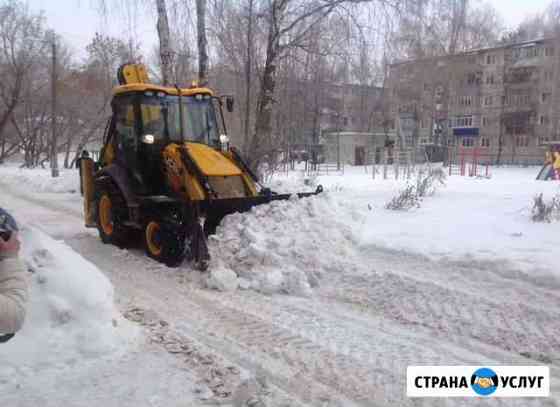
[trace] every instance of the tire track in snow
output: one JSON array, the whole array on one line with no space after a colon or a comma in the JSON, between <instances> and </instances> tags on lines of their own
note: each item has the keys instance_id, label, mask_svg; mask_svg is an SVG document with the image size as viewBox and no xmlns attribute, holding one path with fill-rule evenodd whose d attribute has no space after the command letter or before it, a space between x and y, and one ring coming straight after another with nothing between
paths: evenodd
<instances>
[{"instance_id":1,"label":"tire track in snow","mask_svg":"<svg viewBox=\"0 0 560 407\"><path fill-rule=\"evenodd\" d=\"M518 292L515 286L504 282L504 292L494 288L487 290L482 283L476 289L460 284L456 288L448 282L452 275L448 264L424 260L424 271L430 275L432 281L411 271L422 263L401 260L400 264L394 263L398 260L383 253L379 256L369 253L369 263L374 270L366 274L359 275L342 272L338 275L329 275L329 280L318 292L326 298L368 307L373 314L385 315L405 325L422 326L448 338L467 337L513 352L555 353L560 351L560 303L555 296L546 296L546 290L534 287L543 294L537 302L523 294L526 288ZM464 267L458 272L468 272L472 270Z\"/></svg>"},{"instance_id":2,"label":"tire track in snow","mask_svg":"<svg viewBox=\"0 0 560 407\"><path fill-rule=\"evenodd\" d=\"M340 385L323 371L321 377L317 374L310 374L310 363L302 358L307 349L315 349L314 345L308 340L287 333L282 329L237 310L219 307L196 294L196 290L177 284L178 274L140 255L124 256L115 255L115 248L101 244L100 240L84 235L76 237L67 243L84 257L95 264L110 277L122 301L146 302L142 307L149 310L152 306L171 323L189 330L199 342L208 343L219 353L231 358L233 362L249 368L265 370L271 382L288 394L292 394L310 405L331 406L373 405L370 400L365 404L354 402L354 389L345 385L356 381L351 374L340 379L344 384ZM14 199L33 204L58 215L69 215L67 208L63 208L51 203L46 204L38 199L26 195L18 191L11 194ZM284 347L290 348L290 352L268 355L267 346L278 339L284 343ZM320 360L335 357L328 353L316 354L315 365L319 364ZM82 220L77 211L73 211L72 216ZM154 273L154 269L167 271L169 273ZM134 270L130 272L131 263L132 259ZM185 272L185 268L178 271ZM221 333L222 339L217 335ZM318 379L324 379L325 383Z\"/></svg>"},{"instance_id":3,"label":"tire track in snow","mask_svg":"<svg viewBox=\"0 0 560 407\"><path fill-rule=\"evenodd\" d=\"M177 284L178 275L174 273L153 273L159 266L147 259L133 255L134 270L124 273L122 269L130 268L130 259L111 256L115 249L102 245L92 237L83 237L69 243L86 257L98 264L110 274L118 290L136 298L143 298L160 313L170 316L169 320L180 330L184 330L242 366L265 368L273 384L312 405L352 405L351 399L362 405L435 405L422 401L405 399L402 384L403 366L395 366L394 355L400 355L403 361L413 359L414 354L421 354L425 360L449 362L451 355L461 361L461 348L426 336L420 337L405 318L410 314L427 320L418 319L418 325L432 329L435 321L433 315L450 319L456 304L444 311L433 300L434 289L429 285L419 285L428 294L418 294L404 313L396 306L399 299L414 292L415 279L390 279L391 284L383 286L382 279L368 285L367 278L341 274L340 278L319 290L319 295L328 300L333 298L342 303L359 303L371 308L355 315L371 315L372 308L379 307L379 312L393 321L384 327L370 322L367 329L360 327L360 322L350 323L351 318L333 312L328 315L320 311L321 304L307 299L300 299L298 304L281 304L261 295L253 293L222 294L196 290ZM481 314L468 307L458 319L473 318ZM369 338L380 348L376 354L363 345ZM462 331L456 323L447 337L452 338ZM440 405L462 405L462 401L441 401ZM65 209L50 207L52 211L67 214ZM339 283L341 290L333 290L333 286ZM533 405L531 401L525 400L522 405ZM392 390L387 382L394 385L397 390ZM250 297L252 301L245 301L244 296ZM345 306L334 303L334 308ZM491 404L501 405L501 400ZM387 354L387 347L393 351Z\"/></svg>"}]
</instances>

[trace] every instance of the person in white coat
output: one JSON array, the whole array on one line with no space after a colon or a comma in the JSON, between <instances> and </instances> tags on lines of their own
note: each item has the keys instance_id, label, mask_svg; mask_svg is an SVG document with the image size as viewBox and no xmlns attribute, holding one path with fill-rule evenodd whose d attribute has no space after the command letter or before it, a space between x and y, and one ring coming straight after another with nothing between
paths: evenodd
<instances>
[{"instance_id":1,"label":"person in white coat","mask_svg":"<svg viewBox=\"0 0 560 407\"><path fill-rule=\"evenodd\" d=\"M24 266L19 257L20 244L17 231L12 231L5 241L6 235L0 237L0 342L7 340L15 333L21 329L25 318L27 297L27 286Z\"/></svg>"}]
</instances>

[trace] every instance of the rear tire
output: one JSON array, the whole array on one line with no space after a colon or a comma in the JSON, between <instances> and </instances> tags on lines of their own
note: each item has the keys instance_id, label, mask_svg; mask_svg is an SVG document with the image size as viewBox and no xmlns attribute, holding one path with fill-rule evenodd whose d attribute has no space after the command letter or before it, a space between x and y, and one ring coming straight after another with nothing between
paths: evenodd
<instances>
[{"instance_id":1,"label":"rear tire","mask_svg":"<svg viewBox=\"0 0 560 407\"><path fill-rule=\"evenodd\" d=\"M187 254L187 250L184 233L180 229L179 225L171 223L158 221L154 219L149 221L144 228L144 238L146 254L153 259L164 264L169 267L177 267L181 265Z\"/></svg>"},{"instance_id":2,"label":"rear tire","mask_svg":"<svg viewBox=\"0 0 560 407\"><path fill-rule=\"evenodd\" d=\"M101 241L106 244L113 244L117 246L122 247L128 243L129 231L123 224L127 217L127 211L126 203L118 188L109 181L98 182L96 186L95 202L96 208L97 227Z\"/></svg>"}]
</instances>

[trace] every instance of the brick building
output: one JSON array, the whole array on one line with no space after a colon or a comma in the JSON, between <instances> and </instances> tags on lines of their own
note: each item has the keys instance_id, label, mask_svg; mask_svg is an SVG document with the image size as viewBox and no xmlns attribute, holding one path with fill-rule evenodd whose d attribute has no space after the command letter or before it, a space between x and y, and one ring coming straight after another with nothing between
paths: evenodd
<instances>
[{"instance_id":1,"label":"brick building","mask_svg":"<svg viewBox=\"0 0 560 407\"><path fill-rule=\"evenodd\" d=\"M460 148L469 149L477 148L493 162L510 163L540 163L547 145L556 142L560 143L560 43L558 39L550 38L533 41L475 50L459 54L391 64L387 87L389 96L391 126L396 129L398 144L406 146L416 146L420 149L449 147L452 153Z\"/></svg>"}]
</instances>

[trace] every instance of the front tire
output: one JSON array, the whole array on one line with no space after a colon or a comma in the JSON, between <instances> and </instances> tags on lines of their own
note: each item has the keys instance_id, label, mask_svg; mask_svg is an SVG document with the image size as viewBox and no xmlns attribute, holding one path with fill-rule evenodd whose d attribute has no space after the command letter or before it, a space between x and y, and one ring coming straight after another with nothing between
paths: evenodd
<instances>
[{"instance_id":1,"label":"front tire","mask_svg":"<svg viewBox=\"0 0 560 407\"><path fill-rule=\"evenodd\" d=\"M159 220L150 220L144 228L144 238L146 254L153 259L170 267L177 267L181 265L187 254L187 250L184 233L180 229L179 225L157 221Z\"/></svg>"},{"instance_id":2,"label":"front tire","mask_svg":"<svg viewBox=\"0 0 560 407\"><path fill-rule=\"evenodd\" d=\"M108 182L98 183L96 191L97 227L101 241L106 244L113 244L122 247L128 242L128 230L123 224L126 217L127 210L125 201L118 189Z\"/></svg>"}]
</instances>

